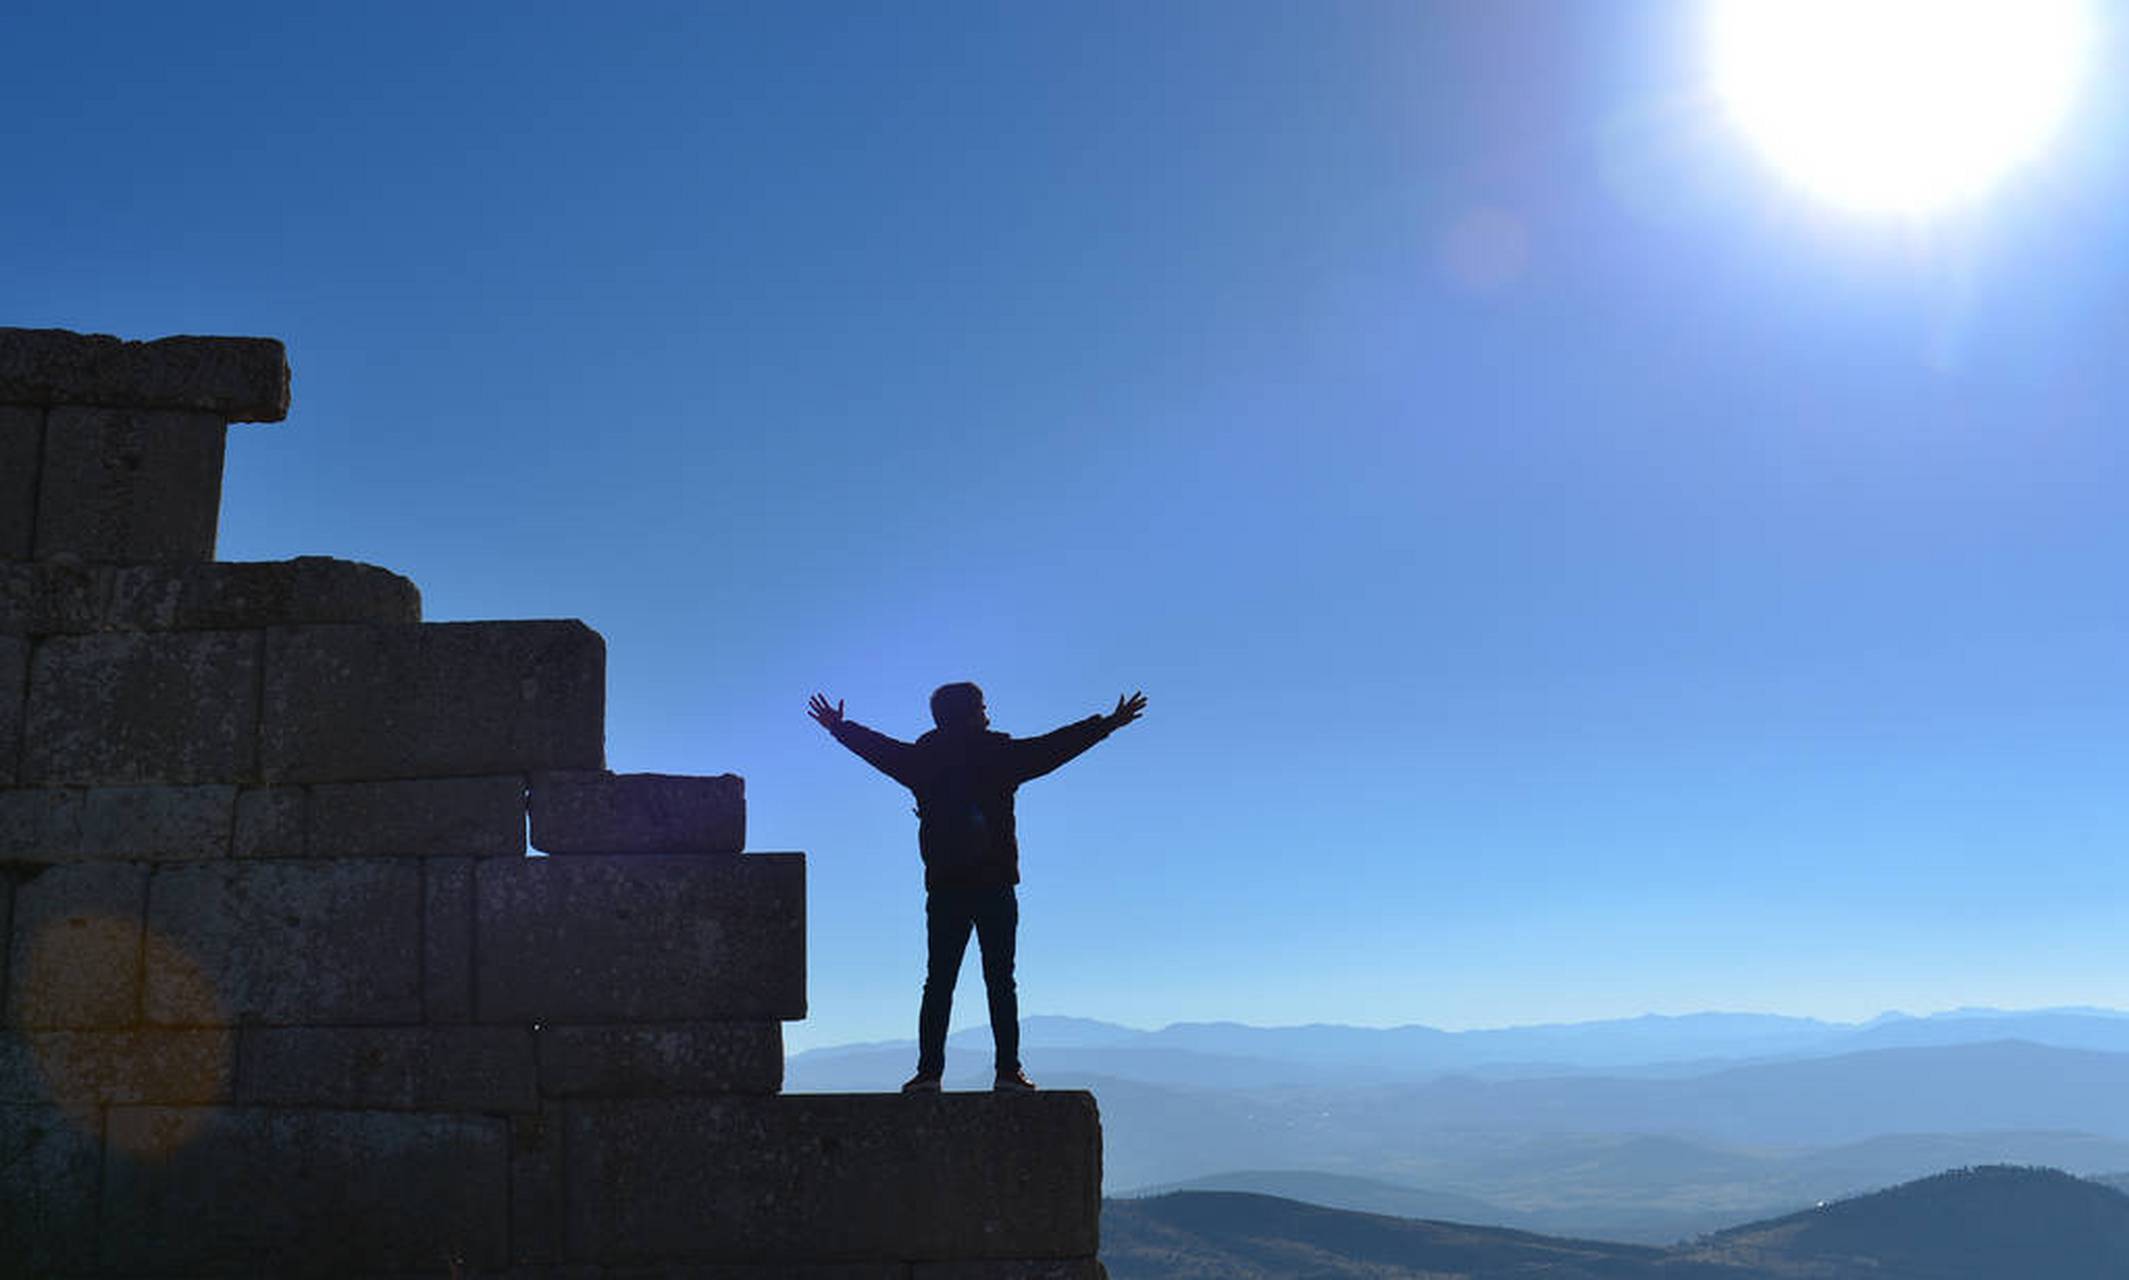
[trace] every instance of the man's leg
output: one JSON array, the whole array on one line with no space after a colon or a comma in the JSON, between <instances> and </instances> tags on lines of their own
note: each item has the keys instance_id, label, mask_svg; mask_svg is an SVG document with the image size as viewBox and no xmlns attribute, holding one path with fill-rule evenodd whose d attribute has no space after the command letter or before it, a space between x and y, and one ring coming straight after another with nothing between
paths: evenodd
<instances>
[{"instance_id":1,"label":"man's leg","mask_svg":"<svg viewBox=\"0 0 2129 1280\"><path fill-rule=\"evenodd\" d=\"M1014 976L1017 926L1017 895L1011 887L983 892L973 918L980 949L996 1056L996 1072L1001 1078L1020 1072L1017 991Z\"/></svg>"},{"instance_id":2,"label":"man's leg","mask_svg":"<svg viewBox=\"0 0 2129 1280\"><path fill-rule=\"evenodd\" d=\"M918 1076L936 1078L943 1074L945 1045L950 1017L953 991L968 940L972 922L966 895L940 889L927 894L927 968L920 1007Z\"/></svg>"}]
</instances>

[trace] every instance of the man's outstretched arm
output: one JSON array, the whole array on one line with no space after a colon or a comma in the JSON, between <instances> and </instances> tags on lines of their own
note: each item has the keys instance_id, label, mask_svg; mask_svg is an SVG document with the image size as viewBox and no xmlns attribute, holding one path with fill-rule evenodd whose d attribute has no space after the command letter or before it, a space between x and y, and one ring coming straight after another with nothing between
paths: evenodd
<instances>
[{"instance_id":1,"label":"man's outstretched arm","mask_svg":"<svg viewBox=\"0 0 2129 1280\"><path fill-rule=\"evenodd\" d=\"M831 705L823 695L816 693L809 701L808 713L840 743L864 760L903 785L910 786L914 775L913 746L846 718L841 699Z\"/></svg>"},{"instance_id":2,"label":"man's outstretched arm","mask_svg":"<svg viewBox=\"0 0 2129 1280\"><path fill-rule=\"evenodd\" d=\"M1085 751L1119 728L1137 719L1143 712L1147 700L1141 691L1119 698L1116 708L1106 715L1098 714L1034 738L1016 741L1013 745L1014 773L1019 781L1027 781L1052 771Z\"/></svg>"}]
</instances>

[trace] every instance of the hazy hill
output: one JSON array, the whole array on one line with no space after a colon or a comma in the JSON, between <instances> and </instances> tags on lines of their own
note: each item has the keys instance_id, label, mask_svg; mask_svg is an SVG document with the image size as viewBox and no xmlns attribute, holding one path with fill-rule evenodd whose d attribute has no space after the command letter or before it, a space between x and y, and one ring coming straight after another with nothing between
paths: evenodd
<instances>
[{"instance_id":1,"label":"hazy hill","mask_svg":"<svg viewBox=\"0 0 2129 1280\"><path fill-rule=\"evenodd\" d=\"M1876 1280L2005 1280L2010 1277L2044 1277L2048 1280L2118 1280L2129 1275L2129 1194L2053 1170L1993 1166L1953 1171L1885 1191L1722 1232L1681 1256L1778 1270L1819 1266L1829 1275L1867 1275Z\"/></svg>"},{"instance_id":2,"label":"hazy hill","mask_svg":"<svg viewBox=\"0 0 2129 1280\"><path fill-rule=\"evenodd\" d=\"M1841 1049L1846 1052L1880 1048L1931 1047L2005 1040L2017 1040L2056 1047L2118 1053L2129 1052L2129 1015L2105 1010L2047 1010L2017 1013L1977 1010L1919 1018L1896 1018L1873 1023L1842 1038Z\"/></svg>"},{"instance_id":3,"label":"hazy hill","mask_svg":"<svg viewBox=\"0 0 2129 1280\"><path fill-rule=\"evenodd\" d=\"M1328 1209L1265 1196L1230 1192L1186 1192L1139 1200L1106 1201L1103 1213L1103 1259L1116 1280L1291 1280L1495 1280L1539 1276L1554 1280L1837 1280L2118 1280L2129 1273L2129 1195L2051 1170L1991 1167L1942 1174L1877 1193L1730 1230L1668 1250Z\"/></svg>"},{"instance_id":4,"label":"hazy hill","mask_svg":"<svg viewBox=\"0 0 2129 1280\"><path fill-rule=\"evenodd\" d=\"M1451 1074L1412 1084L1374 1087L1242 1085L1198 1059L1186 1082L1087 1068L1052 1050L1035 1078L1051 1087L1085 1087L1107 1081L1131 1085L1171 1106L1180 1100L1222 1122L1255 1116L1277 1129L1284 1148L1309 1147L1311 1157L1349 1156L1369 1146L1409 1146L1413 1134L1448 1128L1525 1134L1557 1131L1671 1133L1721 1142L1794 1146L1854 1142L1888 1132L1955 1132L2005 1129L2079 1131L2129 1141L2129 1054L2062 1049L2018 1041L1900 1049L1727 1068L1670 1077L1578 1075L1503 1079ZM892 1088L908 1070L900 1060L852 1072L855 1054L836 1058L793 1057L785 1087L794 1092ZM1337 1164L1334 1158L1229 1161L1188 1170L1135 1172L1122 1185L1169 1180L1222 1168ZM965 1051L948 1073L948 1087L975 1088L988 1083L987 1066ZM1221 1095L1247 1092L1249 1099L1220 1101Z\"/></svg>"},{"instance_id":5,"label":"hazy hill","mask_svg":"<svg viewBox=\"0 0 2129 1280\"><path fill-rule=\"evenodd\" d=\"M1327 1209L1272 1197L1233 1192L1184 1192L1146 1200L1104 1202L1101 1257L1114 1280L1293 1280L1460 1280L1465 1277L1543 1276L1550 1280L1637 1280L1664 1275L1686 1280L1705 1276L1739 1280L1741 1272L1728 1266L1701 1266L1670 1272L1658 1271L1662 1252L1637 1246L1563 1240L1517 1232Z\"/></svg>"},{"instance_id":6,"label":"hazy hill","mask_svg":"<svg viewBox=\"0 0 2129 1280\"><path fill-rule=\"evenodd\" d=\"M1451 1077L1381 1092L1372 1124L1404 1118L1398 1129L1451 1126L1520 1130L1569 1127L1608 1132L1672 1132L1737 1143L1807 1144L1849 1142L1888 1132L1944 1132L1995 1128L2076 1130L2129 1139L2129 1055L2063 1049L2018 1042L1997 1042L1936 1048L1879 1050L1836 1057L1740 1067L1675 1080L1580 1076L1503 1082Z\"/></svg>"},{"instance_id":7,"label":"hazy hill","mask_svg":"<svg viewBox=\"0 0 2129 1280\"><path fill-rule=\"evenodd\" d=\"M1234 1192L1270 1196L1322 1207L1408 1219L1442 1220L1493 1227L1533 1229L1521 1212L1469 1196L1410 1187L1377 1179L1331 1173L1304 1171L1254 1170L1213 1174L1181 1183L1139 1189L1126 1193L1131 1199L1144 1199L1188 1191Z\"/></svg>"},{"instance_id":8,"label":"hazy hill","mask_svg":"<svg viewBox=\"0 0 2129 1280\"><path fill-rule=\"evenodd\" d=\"M1845 1146L1787 1151L1717 1150L1659 1137L1562 1134L1488 1150L1466 1135L1435 1150L1432 1185L1306 1170L1228 1171L1116 1194L1139 1197L1184 1190L1247 1191L1333 1208L1640 1244L1667 1245L1749 1220L1766 1218L1926 1176L1944 1168L2002 1162L2090 1167L2118 1157L2129 1146L2074 1134L1999 1133L1968 1135L1893 1135Z\"/></svg>"},{"instance_id":9,"label":"hazy hill","mask_svg":"<svg viewBox=\"0 0 2129 1280\"><path fill-rule=\"evenodd\" d=\"M1560 1166L1559 1140L1569 1136L1590 1154L1566 1163L1570 1172L1593 1161L1649 1191L1666 1182L1754 1177L1772 1152L1852 1146L1855 1168L1846 1176L1830 1165L1798 1183L1791 1203L1805 1203L1958 1163L2032 1160L2065 1164L2082 1173L2122 1169L2129 1146L2129 1057L2015 1044L1900 1050L1744 1068L1679 1079L1579 1077L1527 1080L1442 1079L1405 1087L1232 1090L1156 1085L1099 1075L1044 1074L1045 1085L1094 1088L1102 1101L1108 1186L1119 1189L1165 1184L1234 1169L1307 1169L1341 1172L1501 1201L1495 1187L1525 1189L1533 1159ZM1974 1144L1913 1159L1863 1146L1888 1134L1982 1134ZM1747 1214L1772 1207L1761 1199L1725 1206Z\"/></svg>"}]
</instances>

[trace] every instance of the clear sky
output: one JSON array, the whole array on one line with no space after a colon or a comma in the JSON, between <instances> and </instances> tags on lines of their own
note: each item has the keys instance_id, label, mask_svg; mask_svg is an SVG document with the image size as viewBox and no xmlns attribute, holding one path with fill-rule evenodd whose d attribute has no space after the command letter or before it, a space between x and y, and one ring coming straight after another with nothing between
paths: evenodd
<instances>
[{"instance_id":1,"label":"clear sky","mask_svg":"<svg viewBox=\"0 0 2129 1280\"><path fill-rule=\"evenodd\" d=\"M0 324L283 337L296 373L291 420L231 432L220 548L227 560L326 553L390 566L420 583L430 619L583 617L609 641L609 762L615 770L746 775L753 849L808 852L811 1010L793 1046L913 1034L922 897L908 800L804 717L816 689L883 731L913 736L936 683L978 680L1000 728L1033 734L1147 691L1146 719L1021 794L1023 1008L1147 1025L1190 1019L1466 1026L1725 1008L1850 1017L1966 1005L2129 1004L2129 593L2129 108L2114 29L2056 146L1982 201L1925 223L1839 212L1785 181L1724 124L1690 3L1280 3L91 5L16 1L1 14ZM972 968L957 1022L981 1017Z\"/></svg>"}]
</instances>

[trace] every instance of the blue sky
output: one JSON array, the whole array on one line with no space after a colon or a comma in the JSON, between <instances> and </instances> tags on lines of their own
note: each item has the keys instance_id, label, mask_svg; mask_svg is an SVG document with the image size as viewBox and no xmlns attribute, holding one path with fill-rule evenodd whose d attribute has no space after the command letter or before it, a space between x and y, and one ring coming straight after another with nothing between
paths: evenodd
<instances>
[{"instance_id":1,"label":"blue sky","mask_svg":"<svg viewBox=\"0 0 2129 1280\"><path fill-rule=\"evenodd\" d=\"M934 684L977 679L1000 727L1031 734L1147 691L1147 718L1022 796L1024 1008L1152 1026L1180 1019L1475 1026L1726 1007L1848 1018L1967 1005L2121 1004L2129 971L2129 796L2120 775L2129 729L2129 365L2129 150L2115 30L2058 145L1984 202L1927 224L1860 219L1813 204L1727 130L1710 94L1690 4L1270 3L1149 4L10 5L0 238L0 322L122 333L269 333L289 343L296 384L291 420L231 434L220 553L230 560L327 553L391 566L420 583L431 619L581 616L609 640L609 763L618 770L747 775L753 848L809 853L811 1009L793 1046L910 1035L921 964L921 894L908 801L804 718L815 689L886 732L915 734Z\"/></svg>"}]
</instances>

